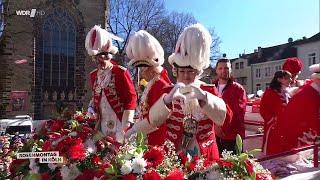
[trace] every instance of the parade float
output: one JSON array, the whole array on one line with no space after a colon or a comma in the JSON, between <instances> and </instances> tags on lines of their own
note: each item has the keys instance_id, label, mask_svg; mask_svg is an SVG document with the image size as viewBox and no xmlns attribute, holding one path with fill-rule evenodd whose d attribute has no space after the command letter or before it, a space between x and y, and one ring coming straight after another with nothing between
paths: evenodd
<instances>
[{"instance_id":1,"label":"parade float","mask_svg":"<svg viewBox=\"0 0 320 180\"><path fill-rule=\"evenodd\" d=\"M252 152L245 153L241 153L241 148L236 155L225 151L219 160L212 162L208 162L205 158L187 156L176 152L172 143L167 141L161 146L146 146L142 133L133 136L124 143L120 144L109 137L104 137L99 133L95 133L94 129L95 119L91 119L86 113L78 112L72 116L47 121L31 138L27 140L20 137L8 137L2 136L2 140L3 150L1 156L1 179L79 179L177 179L272 179L271 173L252 159ZM242 147L242 140L238 139L238 147Z\"/></svg>"}]
</instances>

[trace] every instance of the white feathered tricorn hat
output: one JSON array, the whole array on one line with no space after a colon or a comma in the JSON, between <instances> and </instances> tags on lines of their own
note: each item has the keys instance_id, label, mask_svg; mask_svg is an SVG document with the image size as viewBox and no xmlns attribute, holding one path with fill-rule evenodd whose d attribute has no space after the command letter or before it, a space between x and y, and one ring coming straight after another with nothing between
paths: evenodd
<instances>
[{"instance_id":1,"label":"white feathered tricorn hat","mask_svg":"<svg viewBox=\"0 0 320 180\"><path fill-rule=\"evenodd\" d=\"M210 47L212 40L211 36L209 32L205 27L198 23L186 27L179 37L175 48L175 52L171 55L170 55L168 59L170 64L174 66L183 67L190 67L197 70L202 73L204 69L208 68L210 64Z\"/></svg>"},{"instance_id":2,"label":"white feathered tricorn hat","mask_svg":"<svg viewBox=\"0 0 320 180\"><path fill-rule=\"evenodd\" d=\"M164 62L164 51L158 40L146 31L144 30L138 30L140 31L134 33L130 38L128 44L126 48L126 52L127 56L130 60L129 65L136 66L134 67L143 66L151 66L156 67L161 66Z\"/></svg>"},{"instance_id":3,"label":"white feathered tricorn hat","mask_svg":"<svg viewBox=\"0 0 320 180\"><path fill-rule=\"evenodd\" d=\"M118 48L114 46L113 47L112 41L113 39L121 41L123 41L122 39L110 33L106 30L97 25L95 25L88 33L86 37L85 44L85 48L86 48L89 55L92 56L96 55L102 52L107 52L112 54L116 54L118 52Z\"/></svg>"},{"instance_id":4,"label":"white feathered tricorn hat","mask_svg":"<svg viewBox=\"0 0 320 180\"><path fill-rule=\"evenodd\" d=\"M311 79L320 79L320 64L315 64L310 66L309 65L309 70L312 72Z\"/></svg>"}]
</instances>

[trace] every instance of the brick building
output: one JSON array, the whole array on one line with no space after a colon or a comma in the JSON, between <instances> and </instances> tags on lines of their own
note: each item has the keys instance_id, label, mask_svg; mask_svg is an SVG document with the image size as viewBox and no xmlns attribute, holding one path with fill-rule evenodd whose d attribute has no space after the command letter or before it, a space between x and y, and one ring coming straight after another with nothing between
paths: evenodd
<instances>
[{"instance_id":1,"label":"brick building","mask_svg":"<svg viewBox=\"0 0 320 180\"><path fill-rule=\"evenodd\" d=\"M0 118L5 118L20 114L30 114L36 119L43 119L48 118L62 108L66 107L71 110L79 109L86 106L89 100L91 93L89 89L88 76L89 72L94 69L94 65L87 55L84 45L86 34L94 24L101 24L104 28L106 17L106 10L108 5L106 0L44 0L6 1L0 0L0 25L4 24L4 30L1 34L1 27L0 30L0 65L1 69L0 74Z\"/></svg>"}]
</instances>

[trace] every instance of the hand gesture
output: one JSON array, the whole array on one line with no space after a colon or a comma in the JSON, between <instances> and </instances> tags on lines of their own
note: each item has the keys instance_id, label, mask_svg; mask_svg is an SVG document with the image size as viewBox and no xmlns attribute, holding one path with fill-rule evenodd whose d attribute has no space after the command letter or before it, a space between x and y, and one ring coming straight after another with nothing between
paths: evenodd
<instances>
[{"instance_id":1,"label":"hand gesture","mask_svg":"<svg viewBox=\"0 0 320 180\"><path fill-rule=\"evenodd\" d=\"M170 94L165 95L164 100L165 104L168 104L173 103L171 102L175 99L181 98L185 100L186 98L187 97L180 92L180 88L185 87L185 84L183 83L177 83L174 87L169 93Z\"/></svg>"},{"instance_id":2,"label":"hand gesture","mask_svg":"<svg viewBox=\"0 0 320 180\"><path fill-rule=\"evenodd\" d=\"M191 85L188 87L185 88L189 88L192 90L186 94L186 98L190 99L195 98L202 101L205 101L206 97L206 92L204 91L199 87L194 85Z\"/></svg>"}]
</instances>

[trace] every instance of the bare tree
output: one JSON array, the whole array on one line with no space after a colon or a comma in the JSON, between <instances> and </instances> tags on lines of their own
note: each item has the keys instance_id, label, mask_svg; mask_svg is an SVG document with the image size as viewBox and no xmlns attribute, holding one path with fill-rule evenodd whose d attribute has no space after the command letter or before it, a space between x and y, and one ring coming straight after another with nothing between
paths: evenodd
<instances>
[{"instance_id":1,"label":"bare tree","mask_svg":"<svg viewBox=\"0 0 320 180\"><path fill-rule=\"evenodd\" d=\"M191 24L198 22L193 15L189 13L181 13L175 12L167 13L166 9L165 9L163 0L109 0L109 19L107 23L110 31L114 34L124 38L124 42L116 42L119 52L120 57L118 59L120 64L125 64L124 57L124 49L131 34L136 31L143 29L146 30L158 40L164 49L166 58L173 52L177 41L184 28ZM213 28L209 29L213 39L211 50L212 54L211 58L213 62L219 55L219 46L220 42L219 37L215 34ZM164 66L168 70L170 75L171 67L166 60ZM133 71L133 76L135 76L135 72Z\"/></svg>"},{"instance_id":2,"label":"bare tree","mask_svg":"<svg viewBox=\"0 0 320 180\"><path fill-rule=\"evenodd\" d=\"M164 17L157 25L152 27L148 29L147 30L156 37L164 48L165 53L166 55L170 54L174 51L175 45L179 37L179 36L185 27L196 22L196 20L193 16L192 14L186 13L171 12L171 13Z\"/></svg>"},{"instance_id":3,"label":"bare tree","mask_svg":"<svg viewBox=\"0 0 320 180\"><path fill-rule=\"evenodd\" d=\"M112 33L124 38L124 42L120 43L121 42L115 42L119 50L119 54L122 55L124 54L124 49L129 37L132 33L141 29L147 29L151 27L156 26L163 17L165 15L165 11L164 4L162 0L110 0L110 6L109 19L107 23L109 29Z\"/></svg>"},{"instance_id":4,"label":"bare tree","mask_svg":"<svg viewBox=\"0 0 320 180\"><path fill-rule=\"evenodd\" d=\"M221 42L220 38L218 37L213 28L209 28L209 31L212 37L212 43L210 48L211 52L211 56L210 59L211 63L211 67L214 67L217 60L221 55L220 51L220 47L219 46Z\"/></svg>"}]
</instances>

